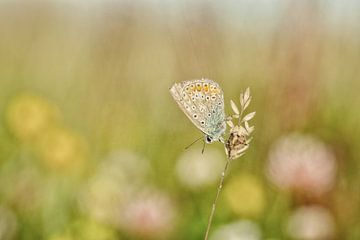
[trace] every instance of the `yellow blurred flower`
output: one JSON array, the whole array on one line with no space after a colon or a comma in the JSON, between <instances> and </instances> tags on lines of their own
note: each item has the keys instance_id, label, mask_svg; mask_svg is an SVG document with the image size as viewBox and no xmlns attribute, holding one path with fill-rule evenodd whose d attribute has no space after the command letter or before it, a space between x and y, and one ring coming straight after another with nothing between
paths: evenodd
<instances>
[{"instance_id":1,"label":"yellow blurred flower","mask_svg":"<svg viewBox=\"0 0 360 240\"><path fill-rule=\"evenodd\" d=\"M40 157L45 163L49 167L55 169L66 169L72 167L77 167L81 165L84 161L86 157L86 145L84 141L81 137L74 133L66 129L60 128L51 128L42 135L38 142L37 147L37 151Z\"/></svg>"},{"instance_id":2,"label":"yellow blurred flower","mask_svg":"<svg viewBox=\"0 0 360 240\"><path fill-rule=\"evenodd\" d=\"M80 220L75 223L75 231L76 239L79 240L118 240L117 236L116 231L112 228L110 226L99 223L92 220Z\"/></svg>"},{"instance_id":3,"label":"yellow blurred flower","mask_svg":"<svg viewBox=\"0 0 360 240\"><path fill-rule=\"evenodd\" d=\"M244 216L251 217L255 217L262 213L265 206L265 195L262 184L260 182L256 177L247 174L243 174L233 178L226 186L224 191L226 199L231 209L237 214Z\"/></svg>"},{"instance_id":4,"label":"yellow blurred flower","mask_svg":"<svg viewBox=\"0 0 360 240\"><path fill-rule=\"evenodd\" d=\"M38 96L27 94L22 94L15 97L9 104L6 111L6 119L9 129L15 137L22 141L27 141L32 140L36 137L56 121L59 115L57 108L53 105L48 102L44 99Z\"/></svg>"}]
</instances>

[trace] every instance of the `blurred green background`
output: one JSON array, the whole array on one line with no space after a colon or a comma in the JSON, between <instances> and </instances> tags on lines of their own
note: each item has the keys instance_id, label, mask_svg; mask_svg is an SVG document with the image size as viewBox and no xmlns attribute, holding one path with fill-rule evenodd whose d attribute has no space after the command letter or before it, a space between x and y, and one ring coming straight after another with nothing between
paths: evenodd
<instances>
[{"instance_id":1,"label":"blurred green background","mask_svg":"<svg viewBox=\"0 0 360 240\"><path fill-rule=\"evenodd\" d=\"M358 157L360 149L360 5L358 1L313 1L244 0L238 1L58 1L0 1L0 240L20 239L79 240L142 239L203 240L208 216L226 156L220 142L207 146L202 156L200 142L185 152L184 147L202 135L183 114L167 91L174 82L205 77L218 81L225 92L226 113L230 114L230 98L237 102L239 95L247 86L251 88L253 99L249 109L256 112L254 138L246 155L232 164L221 196L210 236L211 240L296 239L360 239L360 165Z\"/></svg>"}]
</instances>

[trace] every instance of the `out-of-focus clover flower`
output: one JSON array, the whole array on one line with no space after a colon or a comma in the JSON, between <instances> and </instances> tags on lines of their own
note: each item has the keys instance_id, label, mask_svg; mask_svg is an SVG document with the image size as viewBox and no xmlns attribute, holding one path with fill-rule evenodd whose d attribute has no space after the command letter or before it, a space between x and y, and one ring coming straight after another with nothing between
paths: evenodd
<instances>
[{"instance_id":1,"label":"out-of-focus clover flower","mask_svg":"<svg viewBox=\"0 0 360 240\"><path fill-rule=\"evenodd\" d=\"M176 170L177 176L180 182L186 187L192 189L196 189L213 185L216 181L217 182L224 164L225 164L225 159L222 153L216 150L212 149L206 149L203 155L198 149L193 149L184 153L179 159L176 166Z\"/></svg>"},{"instance_id":2,"label":"out-of-focus clover flower","mask_svg":"<svg viewBox=\"0 0 360 240\"><path fill-rule=\"evenodd\" d=\"M80 166L84 161L86 157L87 148L84 140L79 136L73 132L63 128L52 128L44 132L40 138L37 144L37 152L42 160L43 160L48 167L58 170L71 168Z\"/></svg>"},{"instance_id":3,"label":"out-of-focus clover flower","mask_svg":"<svg viewBox=\"0 0 360 240\"><path fill-rule=\"evenodd\" d=\"M15 235L17 227L17 223L15 215L8 209L2 206L0 206L0 239L3 240L12 240Z\"/></svg>"},{"instance_id":4,"label":"out-of-focus clover flower","mask_svg":"<svg viewBox=\"0 0 360 240\"><path fill-rule=\"evenodd\" d=\"M139 194L127 204L120 216L121 220L120 224L122 228L130 234L141 238L152 239L169 239L168 236L175 225L176 210L173 204L169 197L163 193L155 190L147 190Z\"/></svg>"},{"instance_id":5,"label":"out-of-focus clover flower","mask_svg":"<svg viewBox=\"0 0 360 240\"><path fill-rule=\"evenodd\" d=\"M118 223L119 214L138 189L145 183L145 178L149 173L150 168L145 160L134 153L127 151L114 151L105 158L98 168L98 172L90 179L80 195L79 200L80 206L84 212L96 219L107 223L116 224Z\"/></svg>"},{"instance_id":6,"label":"out-of-focus clover flower","mask_svg":"<svg viewBox=\"0 0 360 240\"><path fill-rule=\"evenodd\" d=\"M95 178L91 179L85 189L81 194L79 200L80 208L86 213L92 217L102 222L116 224L118 215L122 210L125 200L130 197L123 187L122 183L119 183L110 177L102 176L96 176Z\"/></svg>"},{"instance_id":7,"label":"out-of-focus clover flower","mask_svg":"<svg viewBox=\"0 0 360 240\"><path fill-rule=\"evenodd\" d=\"M59 113L57 108L44 99L38 96L26 94L22 94L15 97L9 104L6 111L6 119L9 129L14 135L17 138L22 141L30 141L37 137L41 133L55 122L56 122L59 116Z\"/></svg>"},{"instance_id":8,"label":"out-of-focus clover flower","mask_svg":"<svg viewBox=\"0 0 360 240\"><path fill-rule=\"evenodd\" d=\"M307 207L302 207L296 210L290 217L288 221L287 230L288 234L294 239L309 240L324 240L333 239L335 234L335 224L334 219L330 212L326 209L320 206L309 206Z\"/></svg>"},{"instance_id":9,"label":"out-of-focus clover flower","mask_svg":"<svg viewBox=\"0 0 360 240\"><path fill-rule=\"evenodd\" d=\"M261 238L261 231L258 225L255 223L251 221L246 220L243 220L232 223L221 226L211 235L210 240L260 240Z\"/></svg>"},{"instance_id":10,"label":"out-of-focus clover flower","mask_svg":"<svg viewBox=\"0 0 360 240\"><path fill-rule=\"evenodd\" d=\"M145 180L146 177L150 174L151 170L147 160L136 154L130 151L117 150L111 152L104 160L101 164L98 174L104 176L111 176L116 179L120 182L122 182L126 185L130 184L135 186L137 183L142 184Z\"/></svg>"},{"instance_id":11,"label":"out-of-focus clover flower","mask_svg":"<svg viewBox=\"0 0 360 240\"><path fill-rule=\"evenodd\" d=\"M305 192L317 195L327 192L332 188L334 181L337 167L335 157L334 155L327 146L315 137L304 135L294 133L284 137L277 141L269 153L267 175L272 182L281 189L292 190L301 192Z\"/></svg>"},{"instance_id":12,"label":"out-of-focus clover flower","mask_svg":"<svg viewBox=\"0 0 360 240\"><path fill-rule=\"evenodd\" d=\"M242 216L255 217L262 213L265 206L265 195L263 187L260 181L256 177L247 174L243 174L235 177L231 179L224 189L225 197L231 209L236 213Z\"/></svg>"}]
</instances>

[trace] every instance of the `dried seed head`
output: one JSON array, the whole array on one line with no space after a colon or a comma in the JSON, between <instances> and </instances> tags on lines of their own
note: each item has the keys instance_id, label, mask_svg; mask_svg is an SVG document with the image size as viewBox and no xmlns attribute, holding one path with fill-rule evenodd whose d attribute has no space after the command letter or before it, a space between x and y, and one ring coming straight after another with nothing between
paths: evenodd
<instances>
[{"instance_id":1,"label":"dried seed head","mask_svg":"<svg viewBox=\"0 0 360 240\"><path fill-rule=\"evenodd\" d=\"M237 126L235 126L235 127L231 129L230 135L225 145L227 157L231 160L235 159L243 155L245 151L248 147L247 138L246 140L246 135L241 133L241 129Z\"/></svg>"},{"instance_id":2,"label":"dried seed head","mask_svg":"<svg viewBox=\"0 0 360 240\"><path fill-rule=\"evenodd\" d=\"M250 136L254 129L254 127L249 125L248 121L252 120L255 115L255 112L248 113L243 118L242 116L246 108L248 107L251 100L250 90L248 87L243 95L243 93L240 94L240 104L241 108L239 112L239 110L234 102L230 100L231 107L235 114L227 118L227 123L230 127L230 135L228 139L225 144L225 151L227 155L228 159L232 160L237 158L243 155L248 148L251 138ZM236 126L232 121L236 117L240 118Z\"/></svg>"}]
</instances>

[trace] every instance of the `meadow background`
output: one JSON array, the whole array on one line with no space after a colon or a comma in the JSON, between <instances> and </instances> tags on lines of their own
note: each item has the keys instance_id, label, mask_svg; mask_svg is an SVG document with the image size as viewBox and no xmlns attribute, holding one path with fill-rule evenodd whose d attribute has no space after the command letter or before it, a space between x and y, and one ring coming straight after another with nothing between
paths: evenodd
<instances>
[{"instance_id":1,"label":"meadow background","mask_svg":"<svg viewBox=\"0 0 360 240\"><path fill-rule=\"evenodd\" d=\"M313 0L293 1L266 0L216 1L16 1L0 1L0 240L21 239L75 240L145 239L202 240L220 174L225 163L225 153L220 142L207 146L202 156L200 142L185 152L184 147L202 135L181 112L167 90L174 82L205 77L216 80L225 92L226 112L230 113L230 99L238 101L239 94L250 86L253 98L250 109L256 112L254 138L246 155L232 163L218 206L210 240L303 239L360 239L360 127L360 5L358 1L317 1Z\"/></svg>"}]
</instances>

